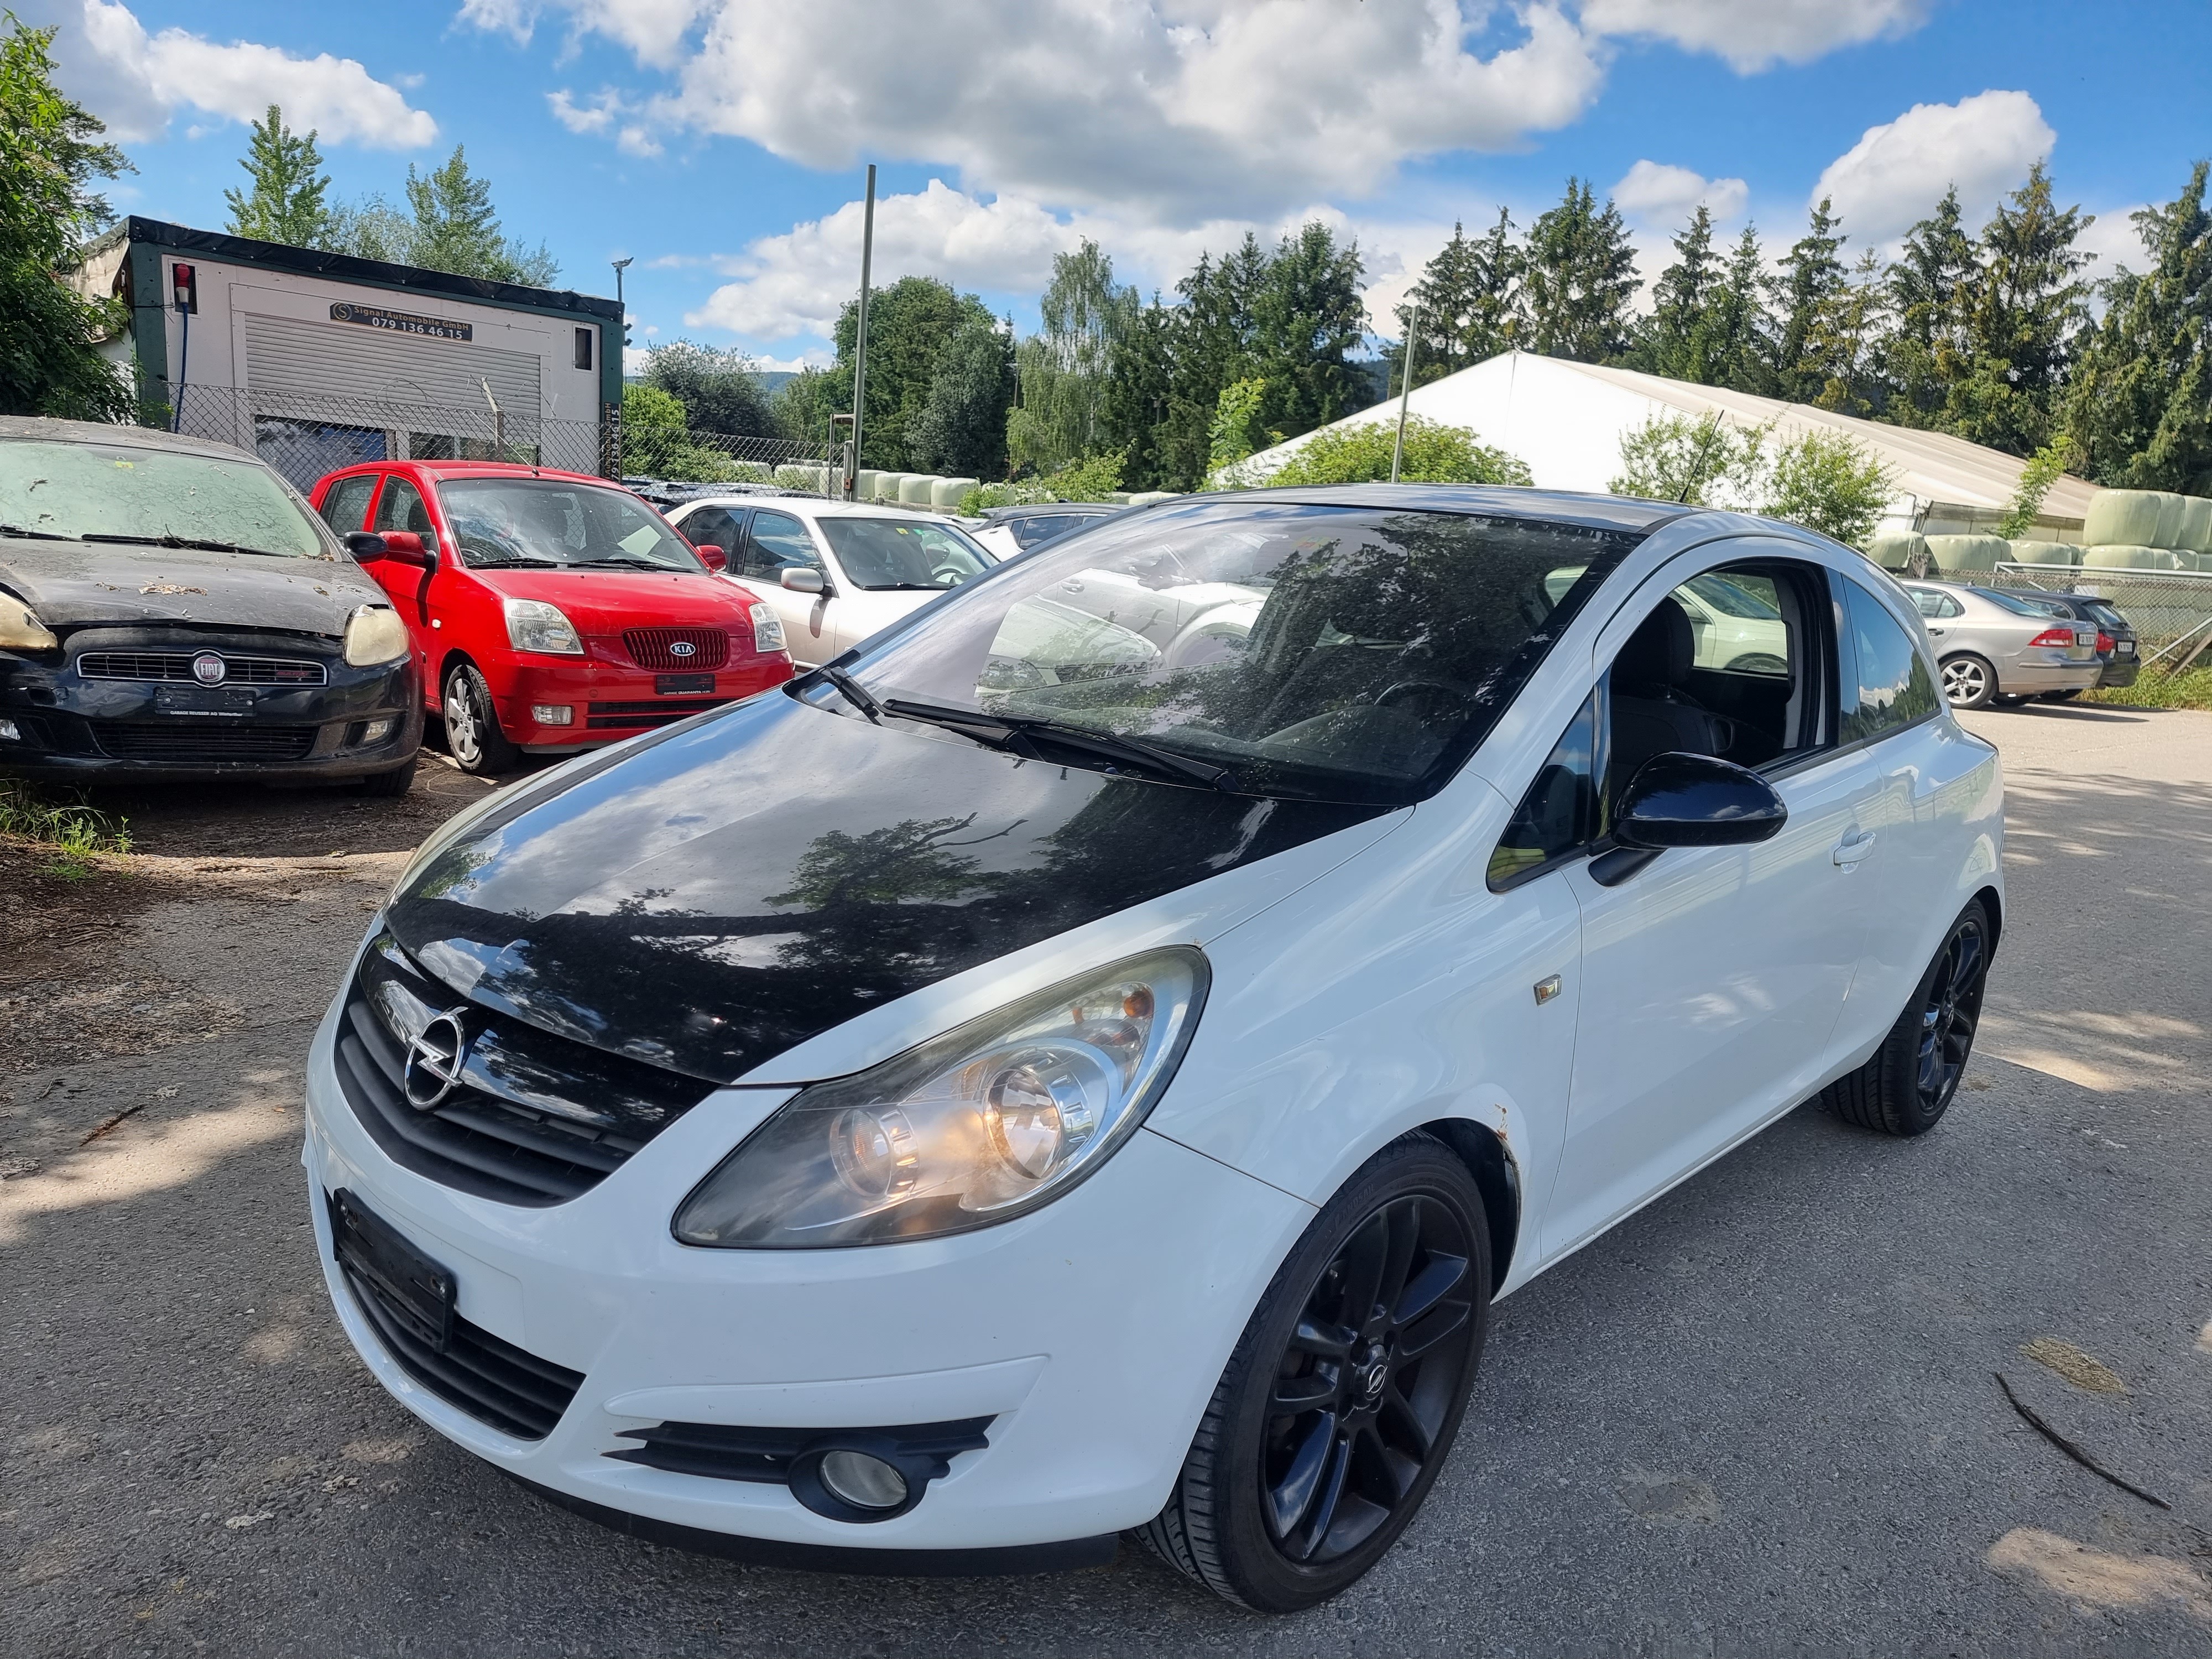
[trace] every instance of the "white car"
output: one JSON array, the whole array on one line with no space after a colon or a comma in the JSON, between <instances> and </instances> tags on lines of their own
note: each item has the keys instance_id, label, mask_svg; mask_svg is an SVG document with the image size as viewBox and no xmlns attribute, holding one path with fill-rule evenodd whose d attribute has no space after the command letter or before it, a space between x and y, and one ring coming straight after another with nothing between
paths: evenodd
<instances>
[{"instance_id":1,"label":"white car","mask_svg":"<svg viewBox=\"0 0 2212 1659\"><path fill-rule=\"evenodd\" d=\"M1463 1414L1492 1305L1804 1101L1893 1136L1928 1131L1954 1102L2003 917L1999 757L1954 720L1911 600L1864 556L1790 526L1692 508L1528 490L1370 486L1210 496L1157 507L988 574L841 665L500 792L448 823L417 854L370 932L311 1049L304 1164L328 1289L349 1339L380 1382L424 1423L551 1498L633 1534L780 1562L1012 1571L1102 1560L1131 1532L1194 1580L1246 1607L1289 1611L1342 1590L1391 1547L1440 1474ZM1265 595L1242 647L1177 667L1138 633L1060 603L1069 580L1161 569ZM1717 573L1784 620L1780 672L1700 666L1683 594Z\"/></svg>"},{"instance_id":2,"label":"white car","mask_svg":"<svg viewBox=\"0 0 2212 1659\"><path fill-rule=\"evenodd\" d=\"M959 526L944 516L867 505L794 498L698 498L668 511L669 522L696 545L719 547L726 559L726 576L771 605L779 617L793 663L803 670L831 659L998 562Z\"/></svg>"}]
</instances>

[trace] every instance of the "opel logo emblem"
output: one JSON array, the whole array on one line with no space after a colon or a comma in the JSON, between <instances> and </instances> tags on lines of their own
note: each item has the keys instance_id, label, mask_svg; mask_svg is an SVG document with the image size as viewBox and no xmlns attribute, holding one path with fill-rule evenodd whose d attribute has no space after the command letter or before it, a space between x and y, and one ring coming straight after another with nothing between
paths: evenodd
<instances>
[{"instance_id":1,"label":"opel logo emblem","mask_svg":"<svg viewBox=\"0 0 2212 1659\"><path fill-rule=\"evenodd\" d=\"M687 658L695 654L696 647L691 641L678 641L672 643L669 647L672 655L679 658Z\"/></svg>"},{"instance_id":2,"label":"opel logo emblem","mask_svg":"<svg viewBox=\"0 0 2212 1659\"><path fill-rule=\"evenodd\" d=\"M227 675L227 665L222 657L213 653L204 653L196 656L191 661L191 671L195 678L203 684L214 685L223 682Z\"/></svg>"},{"instance_id":3,"label":"opel logo emblem","mask_svg":"<svg viewBox=\"0 0 2212 1659\"><path fill-rule=\"evenodd\" d=\"M409 1045L403 1075L403 1087L409 1103L421 1110L433 1110L459 1086L465 1057L467 1037L457 1009L442 1013L431 1019Z\"/></svg>"}]
</instances>

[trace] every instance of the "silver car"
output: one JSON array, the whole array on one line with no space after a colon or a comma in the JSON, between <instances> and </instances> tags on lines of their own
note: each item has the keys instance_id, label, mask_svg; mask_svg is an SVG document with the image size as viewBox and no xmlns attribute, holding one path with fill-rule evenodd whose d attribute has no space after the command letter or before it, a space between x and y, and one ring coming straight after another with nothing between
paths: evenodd
<instances>
[{"instance_id":1,"label":"silver car","mask_svg":"<svg viewBox=\"0 0 2212 1659\"><path fill-rule=\"evenodd\" d=\"M1920 611L1941 664L1942 690L1953 708L2013 707L2046 693L2083 690L2096 684L2102 670L2095 626L2060 616L2030 595L1949 582L1908 581L1905 585Z\"/></svg>"}]
</instances>

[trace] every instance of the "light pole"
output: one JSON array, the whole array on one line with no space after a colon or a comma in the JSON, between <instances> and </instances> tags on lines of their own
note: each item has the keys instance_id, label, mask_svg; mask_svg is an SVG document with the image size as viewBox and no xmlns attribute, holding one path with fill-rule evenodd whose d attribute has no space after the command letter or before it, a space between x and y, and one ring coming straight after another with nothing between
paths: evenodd
<instances>
[{"instance_id":1,"label":"light pole","mask_svg":"<svg viewBox=\"0 0 2212 1659\"><path fill-rule=\"evenodd\" d=\"M629 343L629 327L623 295L623 272L634 261L634 255L611 261L616 280L617 304L621 310L621 319L623 333L622 343L625 349Z\"/></svg>"},{"instance_id":2,"label":"light pole","mask_svg":"<svg viewBox=\"0 0 2212 1659\"><path fill-rule=\"evenodd\" d=\"M869 164L866 173L861 274L857 310L851 449L845 464L843 484L839 493L847 501L854 499L860 453L864 401L876 176L876 165Z\"/></svg>"},{"instance_id":3,"label":"light pole","mask_svg":"<svg viewBox=\"0 0 2212 1659\"><path fill-rule=\"evenodd\" d=\"M1413 308L1407 331L1401 368L1401 392L1391 469L1390 481L1394 485L1399 482L1403 454L1403 446L1419 313L1418 300Z\"/></svg>"}]
</instances>

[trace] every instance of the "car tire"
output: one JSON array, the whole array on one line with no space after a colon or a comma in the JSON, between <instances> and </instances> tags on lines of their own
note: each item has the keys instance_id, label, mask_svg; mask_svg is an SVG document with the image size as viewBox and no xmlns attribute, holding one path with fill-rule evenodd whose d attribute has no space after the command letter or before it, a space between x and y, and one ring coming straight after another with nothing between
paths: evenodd
<instances>
[{"instance_id":1,"label":"car tire","mask_svg":"<svg viewBox=\"0 0 2212 1659\"><path fill-rule=\"evenodd\" d=\"M1841 1119L1861 1127L1898 1137L1924 1133L1942 1117L1957 1091L1978 1023L1992 946L1991 924L1983 903L1976 899L1960 912L1906 1006L1869 1062L1825 1089L1822 1103Z\"/></svg>"},{"instance_id":2,"label":"car tire","mask_svg":"<svg viewBox=\"0 0 2212 1659\"><path fill-rule=\"evenodd\" d=\"M2040 701L2055 703L2062 703L2072 701L2081 696L2081 688L2042 694Z\"/></svg>"},{"instance_id":3,"label":"car tire","mask_svg":"<svg viewBox=\"0 0 2212 1659\"><path fill-rule=\"evenodd\" d=\"M1288 1613L1339 1594L1375 1565L1409 1523L1452 1449L1486 1333L1492 1284L1488 1230L1481 1196L1465 1164L1434 1138L1415 1133L1389 1145L1347 1182L1305 1231L1259 1302L1212 1395L1165 1508L1139 1535L1165 1562L1229 1601L1254 1611Z\"/></svg>"},{"instance_id":4,"label":"car tire","mask_svg":"<svg viewBox=\"0 0 2212 1659\"><path fill-rule=\"evenodd\" d=\"M520 750L507 738L500 726L488 684L480 672L471 664L459 664L448 674L441 700L449 753L463 772L481 775L491 775L512 770L520 763Z\"/></svg>"},{"instance_id":5,"label":"car tire","mask_svg":"<svg viewBox=\"0 0 2212 1659\"><path fill-rule=\"evenodd\" d=\"M417 769L417 760L411 757L403 766L386 771L368 775L360 780L358 787L361 793L372 798L398 798L405 796L411 788Z\"/></svg>"},{"instance_id":6,"label":"car tire","mask_svg":"<svg viewBox=\"0 0 2212 1659\"><path fill-rule=\"evenodd\" d=\"M1986 659L1971 653L1960 653L1944 659L1940 665L1943 694L1952 708L1975 709L1987 707L1997 695L1997 678L1993 666Z\"/></svg>"}]
</instances>

